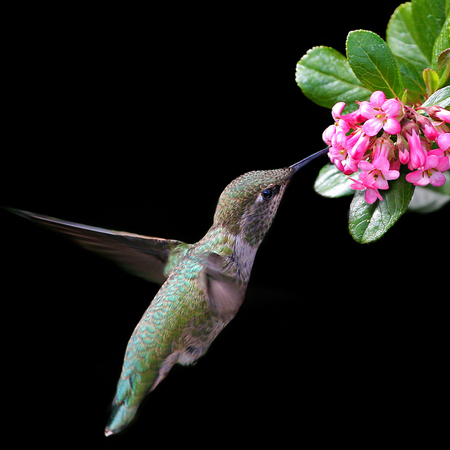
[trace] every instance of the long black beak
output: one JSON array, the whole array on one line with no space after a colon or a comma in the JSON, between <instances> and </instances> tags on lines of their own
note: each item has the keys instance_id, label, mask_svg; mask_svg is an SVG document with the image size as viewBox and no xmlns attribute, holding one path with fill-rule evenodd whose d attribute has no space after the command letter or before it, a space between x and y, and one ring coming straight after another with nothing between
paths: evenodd
<instances>
[{"instance_id":1,"label":"long black beak","mask_svg":"<svg viewBox=\"0 0 450 450\"><path fill-rule=\"evenodd\" d=\"M321 150L315 153L296 163L289 167L294 169L294 171L291 175L291 178L300 169L306 165L313 160L327 153L329 149L328 147L326 148Z\"/></svg>"}]
</instances>

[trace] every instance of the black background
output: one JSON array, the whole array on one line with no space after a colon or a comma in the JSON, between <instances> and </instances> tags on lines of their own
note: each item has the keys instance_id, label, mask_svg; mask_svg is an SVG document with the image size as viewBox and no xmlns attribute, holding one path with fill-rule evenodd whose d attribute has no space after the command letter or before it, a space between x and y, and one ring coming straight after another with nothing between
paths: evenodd
<instances>
[{"instance_id":1,"label":"black background","mask_svg":"<svg viewBox=\"0 0 450 450\"><path fill-rule=\"evenodd\" d=\"M313 162L291 183L273 225L256 258L247 298L237 317L216 340L207 355L192 368L175 367L165 381L147 398L135 422L122 434L106 439L103 433L128 338L158 288L123 272L116 266L23 219L1 210L2 248L3 359L3 438L59 444L62 448L75 442L93 443L99 448L124 448L128 445L211 448L216 445L275 443L279 449L291 445L386 442L403 442L405 437L434 436L443 428L444 418L437 410L444 401L444 360L448 358L448 258L448 208L428 216L407 213L378 243L362 246L353 242L347 230L348 199L326 199L314 193L312 185L325 159ZM96 226L194 242L202 237L210 226L217 198L228 182L248 170L285 167L324 147L320 134L331 122L331 112L310 102L295 84L295 64L311 46L329 45L344 53L346 33L354 29L370 29L383 37L393 6L362 12L358 4L334 2L291 8L260 3L252 7L172 5L164 8L110 7L18 11L11 15L4 69L8 80L3 84L7 96L0 184L0 204Z\"/></svg>"}]
</instances>

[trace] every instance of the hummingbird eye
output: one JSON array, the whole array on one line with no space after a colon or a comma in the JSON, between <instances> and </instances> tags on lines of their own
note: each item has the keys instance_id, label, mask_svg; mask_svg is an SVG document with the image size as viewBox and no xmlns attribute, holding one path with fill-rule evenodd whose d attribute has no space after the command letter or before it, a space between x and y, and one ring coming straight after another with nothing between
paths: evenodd
<instances>
[{"instance_id":1,"label":"hummingbird eye","mask_svg":"<svg viewBox=\"0 0 450 450\"><path fill-rule=\"evenodd\" d=\"M271 188L267 188L269 189L264 190L262 194L263 198L266 199L271 199L273 196L273 190Z\"/></svg>"},{"instance_id":2,"label":"hummingbird eye","mask_svg":"<svg viewBox=\"0 0 450 450\"><path fill-rule=\"evenodd\" d=\"M262 197L266 200L269 200L273 198L278 192L280 187L278 186L273 186L275 187L265 189L262 193Z\"/></svg>"}]
</instances>

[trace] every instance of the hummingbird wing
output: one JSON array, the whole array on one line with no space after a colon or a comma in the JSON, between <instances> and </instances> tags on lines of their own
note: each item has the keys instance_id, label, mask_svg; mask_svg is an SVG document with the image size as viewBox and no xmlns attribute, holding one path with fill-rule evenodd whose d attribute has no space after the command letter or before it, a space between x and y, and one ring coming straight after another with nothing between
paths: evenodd
<instances>
[{"instance_id":1,"label":"hummingbird wing","mask_svg":"<svg viewBox=\"0 0 450 450\"><path fill-rule=\"evenodd\" d=\"M231 275L230 264L230 258L226 256L222 256L215 253L210 253L207 258L205 266L203 270L204 282L206 289L206 294L208 305L213 315L216 315L226 322L232 319L236 314L244 299L246 288L245 284L241 283L237 275Z\"/></svg>"},{"instance_id":2,"label":"hummingbird wing","mask_svg":"<svg viewBox=\"0 0 450 450\"><path fill-rule=\"evenodd\" d=\"M161 284L166 280L179 255L183 254L189 245L177 240L171 240L105 229L62 220L47 216L16 209L6 208L11 212L37 223L54 231L61 233L81 246L113 261L130 273L143 278L149 281Z\"/></svg>"}]
</instances>

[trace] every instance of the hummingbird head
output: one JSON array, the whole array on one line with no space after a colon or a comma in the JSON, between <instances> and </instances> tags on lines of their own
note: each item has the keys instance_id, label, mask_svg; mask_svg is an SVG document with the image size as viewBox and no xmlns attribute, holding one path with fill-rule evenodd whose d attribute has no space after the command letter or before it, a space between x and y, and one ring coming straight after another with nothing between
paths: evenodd
<instances>
[{"instance_id":1,"label":"hummingbird head","mask_svg":"<svg viewBox=\"0 0 450 450\"><path fill-rule=\"evenodd\" d=\"M272 223L286 188L292 177L299 169L313 159L327 152L328 148L318 152L299 162L289 167L281 169L249 172L237 178L228 185L222 193L219 199L214 218L214 223L225 228L233 234L240 235L252 246L258 246L261 242Z\"/></svg>"}]
</instances>

